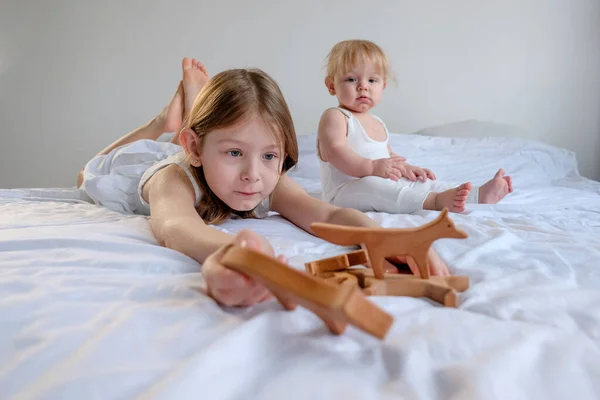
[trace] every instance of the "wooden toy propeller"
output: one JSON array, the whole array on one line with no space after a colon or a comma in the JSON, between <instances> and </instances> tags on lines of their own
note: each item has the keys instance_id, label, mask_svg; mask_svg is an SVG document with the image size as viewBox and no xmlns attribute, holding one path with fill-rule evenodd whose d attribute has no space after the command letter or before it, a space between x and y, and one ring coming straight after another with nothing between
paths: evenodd
<instances>
[{"instance_id":1,"label":"wooden toy propeller","mask_svg":"<svg viewBox=\"0 0 600 400\"><path fill-rule=\"evenodd\" d=\"M456 228L453 222L448 216L448 211L445 207L440 216L428 224L415 228L365 228L336 225L324 223L313 223L311 227L317 236L332 243L340 245L359 245L367 250L367 266L371 267L376 278L382 279L384 275L383 263L387 257L398 256L411 256L418 266L421 278L426 279L430 277L428 258L429 248L434 241L441 238L467 238L467 234L463 231Z\"/></svg>"}]
</instances>

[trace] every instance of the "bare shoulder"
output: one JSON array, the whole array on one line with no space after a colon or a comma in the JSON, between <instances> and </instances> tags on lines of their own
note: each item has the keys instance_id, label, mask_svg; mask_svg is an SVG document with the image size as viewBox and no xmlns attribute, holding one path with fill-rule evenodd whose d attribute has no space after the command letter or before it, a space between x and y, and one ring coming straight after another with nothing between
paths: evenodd
<instances>
[{"instance_id":1,"label":"bare shoulder","mask_svg":"<svg viewBox=\"0 0 600 400\"><path fill-rule=\"evenodd\" d=\"M174 196L181 200L185 201L190 200L193 205L195 201L195 194L193 185L184 170L179 166L175 164L171 164L159 170L147 181L142 190L142 196L144 200L150 204L158 198L170 198Z\"/></svg>"},{"instance_id":2,"label":"bare shoulder","mask_svg":"<svg viewBox=\"0 0 600 400\"><path fill-rule=\"evenodd\" d=\"M332 148L343 146L347 139L347 133L348 131L346 117L339 109L330 108L324 112L319 123L317 137L317 143L319 156L323 161L327 161L329 158L329 154Z\"/></svg>"},{"instance_id":3,"label":"bare shoulder","mask_svg":"<svg viewBox=\"0 0 600 400\"><path fill-rule=\"evenodd\" d=\"M325 127L346 127L346 117L340 110L333 108L329 108L323 112L319 125ZM321 131L321 129L318 130Z\"/></svg>"}]
</instances>

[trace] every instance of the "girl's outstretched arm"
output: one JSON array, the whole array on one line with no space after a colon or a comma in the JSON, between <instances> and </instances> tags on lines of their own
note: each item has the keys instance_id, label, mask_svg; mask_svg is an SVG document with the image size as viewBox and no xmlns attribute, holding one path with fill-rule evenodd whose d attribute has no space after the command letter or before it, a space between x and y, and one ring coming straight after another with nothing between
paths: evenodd
<instances>
[{"instance_id":1,"label":"girl's outstretched arm","mask_svg":"<svg viewBox=\"0 0 600 400\"><path fill-rule=\"evenodd\" d=\"M145 185L142 192L143 198L150 204L151 222L152 229L159 244L185 254L201 263L211 254L224 245L232 241L232 236L208 226L204 222L199 216L194 206L195 200L195 195L193 187L184 171L178 165L169 165L156 173Z\"/></svg>"},{"instance_id":2,"label":"girl's outstretched arm","mask_svg":"<svg viewBox=\"0 0 600 400\"><path fill-rule=\"evenodd\" d=\"M159 171L143 187L143 198L150 204L151 226L157 240L162 246L181 252L202 264L202 271L207 287L208 294L220 303L230 306L251 305L269 298L271 294L260 284L223 266L220 262L223 247L229 243L252 248L274 257L274 251L266 239L252 231L241 231L235 237L206 225L194 208L195 198L194 190L185 172L177 165L170 165ZM280 257L280 261L287 261Z\"/></svg>"},{"instance_id":3,"label":"girl's outstretched arm","mask_svg":"<svg viewBox=\"0 0 600 400\"><path fill-rule=\"evenodd\" d=\"M298 184L291 178L286 175L282 175L278 184L272 196L271 209L309 233L314 234L310 224L317 222L323 222L344 225L366 227L378 227L380 226L365 214L357 210L348 208L341 208L322 201L311 196Z\"/></svg>"},{"instance_id":4,"label":"girl's outstretched arm","mask_svg":"<svg viewBox=\"0 0 600 400\"><path fill-rule=\"evenodd\" d=\"M272 196L271 209L309 233L314 234L310 224L317 222L322 222L343 225L373 228L381 227L365 214L355 209L343 208L332 205L310 196L302 187L285 174L280 180ZM450 275L446 264L431 247L429 261L432 275ZM418 267L405 258L397 258L395 261L408 263L414 274L418 273Z\"/></svg>"}]
</instances>

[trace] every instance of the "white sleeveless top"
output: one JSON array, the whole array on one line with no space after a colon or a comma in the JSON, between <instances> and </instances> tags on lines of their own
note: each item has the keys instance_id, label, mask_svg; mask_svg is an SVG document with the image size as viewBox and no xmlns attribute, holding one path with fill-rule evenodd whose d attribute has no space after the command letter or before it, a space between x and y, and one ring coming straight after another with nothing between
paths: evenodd
<instances>
[{"instance_id":1,"label":"white sleeveless top","mask_svg":"<svg viewBox=\"0 0 600 400\"><path fill-rule=\"evenodd\" d=\"M349 147L360 156L373 160L383 158L389 158L390 156L388 149L389 133L385 124L378 116L371 115L382 124L386 133L386 139L383 141L376 141L369 137L358 119L353 116L352 112L338 107L332 108L338 110L347 117L347 139ZM359 178L349 176L339 170L330 163L320 160L320 171L322 190L322 201L331 202L343 186L348 182Z\"/></svg>"}]
</instances>

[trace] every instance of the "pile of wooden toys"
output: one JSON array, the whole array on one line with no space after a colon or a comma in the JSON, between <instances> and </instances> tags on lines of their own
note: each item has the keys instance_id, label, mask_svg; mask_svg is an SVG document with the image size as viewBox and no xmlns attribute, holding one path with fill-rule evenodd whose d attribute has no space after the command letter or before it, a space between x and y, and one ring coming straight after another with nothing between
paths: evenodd
<instances>
[{"instance_id":1,"label":"pile of wooden toys","mask_svg":"<svg viewBox=\"0 0 600 400\"><path fill-rule=\"evenodd\" d=\"M286 309L291 310L300 305L310 310L320 317L333 334L341 334L348 323L379 338L384 338L393 322L394 318L366 298L373 295L427 297L448 307L457 307L457 293L469 288L469 279L465 276L431 276L428 261L428 253L432 243L440 238L466 238L468 234L456 228L445 208L436 219L429 223L416 228L362 228L320 223L313 224L312 228L317 236L334 244L347 246L359 245L362 249L337 256L305 263L306 272L296 270L271 257L250 249L233 246L228 247L221 261L227 267L249 276L265 285ZM420 277L413 274L384 273L384 265L390 257L401 256L412 259L418 268Z\"/></svg>"}]
</instances>

